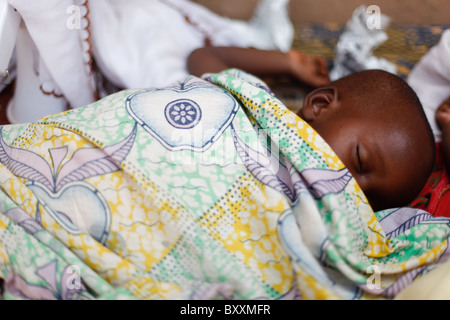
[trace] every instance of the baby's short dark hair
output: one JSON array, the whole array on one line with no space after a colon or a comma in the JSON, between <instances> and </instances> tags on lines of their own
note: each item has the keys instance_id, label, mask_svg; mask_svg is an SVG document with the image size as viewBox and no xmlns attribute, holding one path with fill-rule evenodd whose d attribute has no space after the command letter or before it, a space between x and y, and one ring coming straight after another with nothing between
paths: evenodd
<instances>
[{"instance_id":1,"label":"baby's short dark hair","mask_svg":"<svg viewBox=\"0 0 450 320\"><path fill-rule=\"evenodd\" d=\"M392 154L392 159L411 179L405 178L405 184L401 192L392 195L392 204L406 206L417 197L430 177L435 164L436 150L436 144L431 127L418 96L405 80L393 74L379 70L369 70L356 73L336 81L330 85L337 88L338 96L338 102L352 107L344 108L342 112L348 112L347 116L357 121L363 120L369 123L378 123L379 127L371 127L371 130L381 130L388 135L383 144L388 148L397 144L396 150L402 150L403 154L399 153ZM369 130L364 134L368 137L379 134ZM400 140L394 138L399 134L406 139Z\"/></svg>"},{"instance_id":2,"label":"baby's short dark hair","mask_svg":"<svg viewBox=\"0 0 450 320\"><path fill-rule=\"evenodd\" d=\"M436 152L436 144L433 132L420 100L415 92L404 79L391 73L381 70L365 70L337 80L332 84L341 87L345 87L352 90L345 90L346 94L351 95L347 98L354 100L353 102L365 107L365 111L373 115L390 113L391 117L385 118L394 126L399 125L399 121L406 118L405 113L414 115L420 120L414 124L421 124L420 128L414 129L425 134L428 141L428 146L432 151L433 158ZM372 103L367 104L368 98Z\"/></svg>"}]
</instances>

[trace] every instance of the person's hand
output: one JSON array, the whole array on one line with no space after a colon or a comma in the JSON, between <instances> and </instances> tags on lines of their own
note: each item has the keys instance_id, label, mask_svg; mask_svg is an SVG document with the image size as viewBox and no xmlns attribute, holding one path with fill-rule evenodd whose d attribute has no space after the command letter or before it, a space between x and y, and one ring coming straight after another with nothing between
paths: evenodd
<instances>
[{"instance_id":1,"label":"person's hand","mask_svg":"<svg viewBox=\"0 0 450 320\"><path fill-rule=\"evenodd\" d=\"M435 117L438 124L442 130L445 128L450 129L450 98L449 98L441 104L437 109Z\"/></svg>"},{"instance_id":2,"label":"person's hand","mask_svg":"<svg viewBox=\"0 0 450 320\"><path fill-rule=\"evenodd\" d=\"M292 71L292 75L298 80L304 83L314 87L319 87L330 83L329 72L328 74L327 63L323 57L315 56L309 56L295 50L290 50L288 53L291 63Z\"/></svg>"}]
</instances>

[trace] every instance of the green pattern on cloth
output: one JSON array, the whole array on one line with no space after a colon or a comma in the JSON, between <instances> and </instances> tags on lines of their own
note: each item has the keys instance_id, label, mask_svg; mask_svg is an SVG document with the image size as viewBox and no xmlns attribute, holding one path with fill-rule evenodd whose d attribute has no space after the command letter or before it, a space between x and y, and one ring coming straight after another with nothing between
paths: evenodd
<instances>
[{"instance_id":1,"label":"green pattern on cloth","mask_svg":"<svg viewBox=\"0 0 450 320\"><path fill-rule=\"evenodd\" d=\"M290 111L259 79L236 69L206 76L202 79L191 77L168 88L124 91L107 97L91 105L43 118L38 123L2 126L0 139L0 277L4 279L4 299L359 299L392 298L416 277L447 257L447 240L450 234L449 219L436 219L423 211L405 208L374 213L354 179L324 140L307 124Z\"/></svg>"}]
</instances>

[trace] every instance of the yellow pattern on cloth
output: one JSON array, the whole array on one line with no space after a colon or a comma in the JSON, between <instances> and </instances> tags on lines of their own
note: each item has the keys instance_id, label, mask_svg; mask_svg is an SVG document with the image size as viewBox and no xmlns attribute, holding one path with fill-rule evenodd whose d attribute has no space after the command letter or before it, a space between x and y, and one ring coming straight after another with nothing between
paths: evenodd
<instances>
[{"instance_id":1,"label":"yellow pattern on cloth","mask_svg":"<svg viewBox=\"0 0 450 320\"><path fill-rule=\"evenodd\" d=\"M47 117L37 123L2 126L0 139L0 277L5 280L4 299L299 299L355 299L392 298L421 271L445 257L450 230L447 220L435 220L421 211L391 210L374 214L353 178L331 149L312 128L288 110L260 80L239 70L229 70L203 79L191 77L168 88L120 92L86 107Z\"/></svg>"}]
</instances>

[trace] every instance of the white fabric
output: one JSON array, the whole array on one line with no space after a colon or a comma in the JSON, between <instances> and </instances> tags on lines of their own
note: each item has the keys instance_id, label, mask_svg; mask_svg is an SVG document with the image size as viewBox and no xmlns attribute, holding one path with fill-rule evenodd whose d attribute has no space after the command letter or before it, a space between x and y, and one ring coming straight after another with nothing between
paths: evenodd
<instances>
[{"instance_id":1,"label":"white fabric","mask_svg":"<svg viewBox=\"0 0 450 320\"><path fill-rule=\"evenodd\" d=\"M86 65L86 49L83 45L84 30L80 28L75 30L68 28L67 22L70 17L66 10L74 5L81 7L77 0L48 0L44 1L26 0L7 0L19 12L36 47L35 58L36 71L39 75L42 87L45 91L64 96L71 107L79 107L95 101L95 96L92 77L88 72Z\"/></svg>"},{"instance_id":2,"label":"white fabric","mask_svg":"<svg viewBox=\"0 0 450 320\"><path fill-rule=\"evenodd\" d=\"M416 92L423 105L425 112L430 123L437 141L442 141L441 132L435 118L435 113L437 109L444 101L450 97L450 30L446 30L443 34L439 43L430 50L413 69L409 76L408 81L410 85Z\"/></svg>"},{"instance_id":3,"label":"white fabric","mask_svg":"<svg viewBox=\"0 0 450 320\"><path fill-rule=\"evenodd\" d=\"M383 43L389 38L385 31L390 22L390 18L385 15L380 15L380 28L369 29L368 23L371 17L371 9L363 5L354 10L352 16L348 21L345 29L340 37L335 49L334 67L330 72L330 79L334 81L351 74L355 72L372 69L379 69L396 74L398 69L394 64L385 59L374 56L373 52Z\"/></svg>"},{"instance_id":4,"label":"white fabric","mask_svg":"<svg viewBox=\"0 0 450 320\"><path fill-rule=\"evenodd\" d=\"M89 2L93 50L96 61L101 71L115 85L122 88L136 88L165 87L187 76L186 62L188 56L194 49L204 46L205 33L212 40L212 44L218 46L235 46L285 50L291 47L293 37L292 26L287 13L289 0L262 0L259 4L254 19L248 22L231 19L219 15L196 3L186 0L97 0ZM279 19L267 19L268 12ZM184 20L187 14L192 24ZM286 30L280 37L280 30Z\"/></svg>"},{"instance_id":5,"label":"white fabric","mask_svg":"<svg viewBox=\"0 0 450 320\"><path fill-rule=\"evenodd\" d=\"M412 300L416 301L421 300L450 300L450 261L446 261L439 265L435 268L414 280L412 284L408 286L395 297L396 300Z\"/></svg>"},{"instance_id":6,"label":"white fabric","mask_svg":"<svg viewBox=\"0 0 450 320\"><path fill-rule=\"evenodd\" d=\"M290 48L293 38L292 26L287 13L289 0L261 0L254 18L248 22L226 18L216 14L204 7L188 0L93 0L88 2L92 50L100 70L112 83L121 88L165 87L187 76L186 61L191 51L204 45L205 32L210 38L215 46L240 46L278 49L283 50ZM22 17L35 47L34 58L35 72L39 77L40 84L44 92L64 97L72 108L83 106L95 101L98 89L94 82L94 77L90 69L89 34L84 27L88 23L84 16L87 10L81 14L82 26L78 28L70 28L73 12L71 8L85 10L86 0L7 0ZM185 21L186 14L195 26Z\"/></svg>"}]
</instances>

